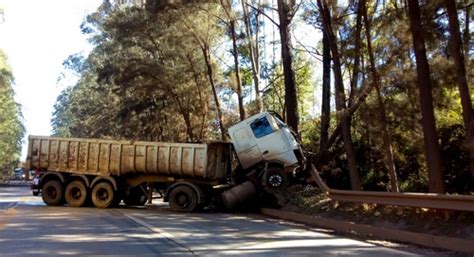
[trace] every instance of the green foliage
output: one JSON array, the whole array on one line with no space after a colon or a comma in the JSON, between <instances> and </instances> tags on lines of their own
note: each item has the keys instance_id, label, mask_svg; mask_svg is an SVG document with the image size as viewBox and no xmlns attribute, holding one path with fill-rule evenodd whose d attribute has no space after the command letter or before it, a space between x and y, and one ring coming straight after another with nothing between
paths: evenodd
<instances>
[{"instance_id":1,"label":"green foliage","mask_svg":"<svg viewBox=\"0 0 474 257\"><path fill-rule=\"evenodd\" d=\"M64 136L112 138L164 141L200 141L213 136L216 128L210 124L215 117L209 82L201 44L206 44L211 48L223 34L216 22L217 5L201 5L195 8L179 8L162 10L157 13L152 13L138 7L110 6L106 2L98 11L88 16L87 21L82 27L84 32L90 34L90 38L95 47L88 57L71 56L65 63L66 67L79 73L80 78L77 84L67 89L58 97L52 122L54 134ZM219 79L219 68L214 66L215 79Z\"/></svg>"},{"instance_id":2,"label":"green foliage","mask_svg":"<svg viewBox=\"0 0 474 257\"><path fill-rule=\"evenodd\" d=\"M64 90L57 100L52 124L55 134L63 136L119 138L164 141L201 141L218 138L219 132L215 103L211 95L209 77L214 79L222 106L223 122L227 128L239 119L234 95L236 81L232 64L224 68L212 59L225 63L221 48L229 50L229 38L224 34L227 29L220 5L214 4L196 4L149 10L130 5L114 5L106 1L96 12L88 16L81 28L89 37L95 49L87 56L73 55L64 62L65 67L77 73L80 78L76 84ZM391 1L382 3L367 1L369 20L371 24L371 41L381 86L380 91L386 111L399 183L401 191L427 191L427 171L423 142L416 69L406 7L402 1ZM447 18L441 5L436 1L422 5L422 15L432 79L436 118L444 163L446 187L448 192L468 193L474 190L469 180L468 158L466 154L464 130L462 123L462 111L453 62L449 50L450 45ZM384 152L377 96L374 89L352 118L352 136L363 188L367 190L386 190L389 184L386 167L383 162ZM353 89L346 87L346 96L356 96L360 88L370 86L375 79L370 75L364 25L360 35L356 35L357 1L351 1L348 6L338 6L336 1L331 6L342 65L344 79L349 83L355 69L355 57L360 55L360 74ZM315 153L319 152L320 120L312 112L317 91L313 77L314 70L308 57L298 52L294 62L301 131L304 149ZM280 60L269 61L260 59L261 77L269 82L262 95L265 108L285 114L284 80ZM330 186L336 188L350 188L347 162L342 142L338 139L319 168ZM248 115L255 114L256 104L252 101L253 79L246 39L238 36L238 50L243 91ZM321 21L314 5L308 3L304 17L308 23L319 26ZM265 38L264 28L259 27L260 57L265 56L265 44L274 44ZM473 54L466 54L466 66L468 81L472 81ZM331 132L337 125L337 116L334 111L331 115ZM243 22L237 17L237 33L244 31ZM209 75L204 56L209 60L214 74ZM356 36L361 38L361 52L356 51ZM257 26L254 11L251 15L252 26ZM462 18L466 10L460 8L459 14ZM465 28L465 19L461 18L461 27ZM267 21L260 16L260 26ZM321 47L320 42L314 42L315 46ZM463 36L473 34L469 30ZM461 8L465 2L459 1Z\"/></svg>"},{"instance_id":3,"label":"green foliage","mask_svg":"<svg viewBox=\"0 0 474 257\"><path fill-rule=\"evenodd\" d=\"M0 180L3 180L7 176L12 175L14 169L18 164L20 155L22 139L25 133L25 129L22 123L22 117L20 107L20 105L14 101L14 92L12 87L14 79L9 66L7 62L7 58L3 51L0 50Z\"/></svg>"},{"instance_id":4,"label":"green foliage","mask_svg":"<svg viewBox=\"0 0 474 257\"><path fill-rule=\"evenodd\" d=\"M367 1L369 20L371 24L371 41L376 62L376 68L381 80L381 93L387 112L388 126L392 139L393 154L401 191L411 191L426 192L428 179L421 122L421 117L415 60L413 54L407 11L403 3L393 1L387 4L377 4ZM433 88L434 107L444 166L446 190L451 193L470 193L474 191L469 171L468 151L465 147L465 129L462 125L462 110L456 78L456 72L450 52L448 22L443 5L435 1L422 5L422 17L425 34ZM377 98L374 89L352 118L352 136L356 150L357 162L364 190L386 190L389 183L386 168L383 162L383 143L379 123ZM334 28L338 33L340 53L343 65L343 72L347 81L351 78L354 68L356 28L357 1L353 1L346 9L333 4ZM320 168L329 185L335 188L350 188L346 158L341 142L337 142L330 150L329 159L323 161ZM306 149L317 152L319 148L319 128L320 118L302 125L303 141ZM361 32L362 42L360 55L361 59L360 75L355 89L372 84L372 78L369 72L368 57L365 40L365 27ZM319 25L319 13L313 11L310 4L305 14L306 22ZM472 55L466 54L466 67L468 78L472 78L473 62ZM461 28L464 28L465 2L459 1ZM332 120L332 132L335 126L334 122L335 116ZM351 95L349 88L346 95Z\"/></svg>"},{"instance_id":5,"label":"green foliage","mask_svg":"<svg viewBox=\"0 0 474 257\"><path fill-rule=\"evenodd\" d=\"M465 132L462 125L458 124L454 124L449 126L443 127L439 130L441 151L443 157L443 161L445 174L446 191L449 193L460 193L467 194L474 191L474 182L471 180L469 166L469 154L465 146Z\"/></svg>"},{"instance_id":6,"label":"green foliage","mask_svg":"<svg viewBox=\"0 0 474 257\"><path fill-rule=\"evenodd\" d=\"M314 86L312 64L304 54L297 54L295 60L295 64L294 64L296 83L298 106L298 111L302 121L308 120L311 116L312 106L314 102L314 96L313 94L315 90ZM285 113L285 90L283 70L281 65L279 65L274 70L271 76L268 88L263 95L264 105L266 108L277 112L283 114Z\"/></svg>"}]
</instances>

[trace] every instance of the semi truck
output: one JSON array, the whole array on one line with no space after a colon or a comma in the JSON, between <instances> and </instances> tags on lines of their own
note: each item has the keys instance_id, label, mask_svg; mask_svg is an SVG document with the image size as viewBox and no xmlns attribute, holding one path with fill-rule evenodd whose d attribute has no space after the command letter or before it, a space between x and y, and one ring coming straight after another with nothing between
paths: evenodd
<instances>
[{"instance_id":1,"label":"semi truck","mask_svg":"<svg viewBox=\"0 0 474 257\"><path fill-rule=\"evenodd\" d=\"M163 199L174 211L192 212L210 205L221 205L231 210L263 192L271 192L299 180L304 180L305 159L302 148L295 134L274 112L264 112L248 118L229 128L228 133L232 142L180 143L156 142L30 136L26 162L26 169L39 171L40 175L35 180L33 193L37 195L41 192L42 199L48 205L67 205L73 207L92 205L99 208L115 207L122 201L128 206L143 205L151 198L153 189L163 192Z\"/></svg>"}]
</instances>

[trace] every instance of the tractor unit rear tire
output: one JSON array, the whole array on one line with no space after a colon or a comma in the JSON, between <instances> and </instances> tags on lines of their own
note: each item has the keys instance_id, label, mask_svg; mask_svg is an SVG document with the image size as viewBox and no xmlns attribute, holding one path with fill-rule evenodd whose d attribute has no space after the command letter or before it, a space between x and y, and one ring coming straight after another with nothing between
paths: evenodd
<instances>
[{"instance_id":1,"label":"tractor unit rear tire","mask_svg":"<svg viewBox=\"0 0 474 257\"><path fill-rule=\"evenodd\" d=\"M192 212L197 209L198 205L198 198L197 194L194 189L188 186L184 185L179 185L171 190L169 197L169 204L172 210L182 212Z\"/></svg>"}]
</instances>

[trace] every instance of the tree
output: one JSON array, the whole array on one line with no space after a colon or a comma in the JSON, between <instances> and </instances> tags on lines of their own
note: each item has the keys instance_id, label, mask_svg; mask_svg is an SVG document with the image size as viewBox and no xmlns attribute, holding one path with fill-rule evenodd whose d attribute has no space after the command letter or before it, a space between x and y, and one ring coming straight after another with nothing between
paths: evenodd
<instances>
[{"instance_id":1,"label":"tree","mask_svg":"<svg viewBox=\"0 0 474 257\"><path fill-rule=\"evenodd\" d=\"M313 98L314 85L312 80L313 72L312 65L307 56L303 53L296 55L294 66L296 76L296 89L298 98L297 98L299 110L297 111L301 114L302 120L308 120L311 115L310 111ZM268 89L263 92L262 97L265 104L268 108L279 113L285 113L286 107L284 96L285 94L285 87L284 74L280 64L274 70L269 80L269 84Z\"/></svg>"},{"instance_id":2,"label":"tree","mask_svg":"<svg viewBox=\"0 0 474 257\"><path fill-rule=\"evenodd\" d=\"M58 99L58 104L52 126L58 132L83 137L123 138L140 140L175 141L200 141L213 137L215 132L220 130L214 126L210 101L211 91L208 73L208 67L201 48L196 44L196 40L192 33L188 30L184 21L191 22L186 25L197 28L197 24L214 15L203 10L196 11L185 8L158 9L154 12L134 7L117 8L103 5L97 12L88 16L87 21L82 27L83 31L89 34L95 47L89 56L81 63L77 63L80 79L64 97ZM214 72L213 79L219 71L214 63L210 63ZM221 36L213 31L207 31L212 38ZM215 41L207 41L211 45Z\"/></svg>"},{"instance_id":3,"label":"tree","mask_svg":"<svg viewBox=\"0 0 474 257\"><path fill-rule=\"evenodd\" d=\"M234 61L234 69L236 80L236 90L238 101L239 108L240 120L244 120L246 117L246 113L243 100L242 84L240 72L239 57L238 49L237 44L237 37L236 28L237 22L234 11L232 10L232 6L230 0L221 0L221 4L223 7L227 17L228 21L227 25L229 30L230 37L232 41L232 53Z\"/></svg>"},{"instance_id":4,"label":"tree","mask_svg":"<svg viewBox=\"0 0 474 257\"><path fill-rule=\"evenodd\" d=\"M420 8L417 0L408 1L408 7L410 23L410 29L413 41L413 48L416 60L417 78L417 83L419 90L422 118L422 122L424 137L425 149L427 161L429 182L429 191L433 193L444 193L444 188L442 163L436 128L434 112L432 90L429 65L427 60L424 36L424 31L421 24Z\"/></svg>"},{"instance_id":5,"label":"tree","mask_svg":"<svg viewBox=\"0 0 474 257\"><path fill-rule=\"evenodd\" d=\"M293 59L290 26L295 10L295 6L296 4L294 0L278 0L278 11L280 24L279 25L279 29L281 41L281 53L284 73L285 85L285 95L286 117L287 123L294 131L298 133L298 125L299 121L297 96L294 71L293 66Z\"/></svg>"},{"instance_id":6,"label":"tree","mask_svg":"<svg viewBox=\"0 0 474 257\"><path fill-rule=\"evenodd\" d=\"M323 72L322 91L321 114L320 146L319 151L320 152L324 151L327 148L329 136L330 114L330 98L331 92L330 88L331 84L331 59L329 42L327 34L325 33L323 28Z\"/></svg>"},{"instance_id":7,"label":"tree","mask_svg":"<svg viewBox=\"0 0 474 257\"><path fill-rule=\"evenodd\" d=\"M359 6L361 6L360 10L364 19L366 35L367 50L369 57L370 67L370 71L372 75L372 82L375 85L378 108L380 123L380 128L382 132L383 141L384 157L384 162L387 169L389 173L390 183L390 190L394 192L399 192L398 182L394 159L393 154L392 145L392 141L388 125L388 121L387 117L385 104L381 92L381 81L375 65L375 60L372 48L371 30L370 23L367 13L366 2L365 0L359 0Z\"/></svg>"},{"instance_id":8,"label":"tree","mask_svg":"<svg viewBox=\"0 0 474 257\"><path fill-rule=\"evenodd\" d=\"M354 190L360 190L361 188L360 178L356 162L354 149L352 143L351 131L350 126L351 120L351 116L345 115L341 115L345 110L346 108L343 77L342 76L341 65L338 48L337 40L333 31L331 17L327 4L325 1L318 0L318 6L323 22L324 31L328 36L329 43L331 48L335 86L336 110L340 113L341 129L349 168L349 172L351 183L351 188Z\"/></svg>"},{"instance_id":9,"label":"tree","mask_svg":"<svg viewBox=\"0 0 474 257\"><path fill-rule=\"evenodd\" d=\"M449 20L449 24L451 36L452 53L456 69L457 82L460 94L463 111L463 118L468 144L473 145L469 150L470 154L470 167L472 179L474 181L474 114L470 92L466 77L466 71L463 52L463 45L459 29L459 24L456 5L455 1L449 0L444 0Z\"/></svg>"},{"instance_id":10,"label":"tree","mask_svg":"<svg viewBox=\"0 0 474 257\"><path fill-rule=\"evenodd\" d=\"M186 19L184 16L183 22L185 26L191 34L197 44L202 52L203 57L206 67L206 71L214 98L220 131L221 131L221 140L227 141L226 130L224 126L222 112L219 99L217 92L215 79L214 76L214 69L212 64L211 47L211 41L214 40L210 31L214 25L209 21L209 17L206 21L201 21L201 25L200 28L204 28L205 31L195 31L196 27L190 25L191 21Z\"/></svg>"},{"instance_id":11,"label":"tree","mask_svg":"<svg viewBox=\"0 0 474 257\"><path fill-rule=\"evenodd\" d=\"M246 31L246 35L248 42L249 56L251 63L253 79L255 90L255 96L256 96L255 100L256 112L261 112L263 109L262 103L260 95L260 68L258 54L258 37L256 42L254 44L253 36L251 31L250 18L247 5L247 0L241 0L244 17L243 15Z\"/></svg>"},{"instance_id":12,"label":"tree","mask_svg":"<svg viewBox=\"0 0 474 257\"><path fill-rule=\"evenodd\" d=\"M25 133L25 129L22 123L22 116L19 104L15 102L14 98L13 83L14 79L10 68L7 62L7 57L4 52L0 49L0 180L2 180L6 177L12 175L14 168L16 168L19 161L22 139Z\"/></svg>"}]
</instances>

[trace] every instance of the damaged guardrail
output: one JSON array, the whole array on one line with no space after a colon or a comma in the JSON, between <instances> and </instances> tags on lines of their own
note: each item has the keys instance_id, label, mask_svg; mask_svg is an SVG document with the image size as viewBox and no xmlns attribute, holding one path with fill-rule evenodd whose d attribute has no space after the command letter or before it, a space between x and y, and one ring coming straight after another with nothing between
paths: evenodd
<instances>
[{"instance_id":1,"label":"damaged guardrail","mask_svg":"<svg viewBox=\"0 0 474 257\"><path fill-rule=\"evenodd\" d=\"M310 171L312 178L317 185L322 190L333 200L353 202L403 206L423 208L440 209L446 210L467 211L474 212L474 196L462 195L451 195L427 193L404 193L382 192L375 192L344 190L330 189L322 179L313 164L310 165Z\"/></svg>"}]
</instances>

